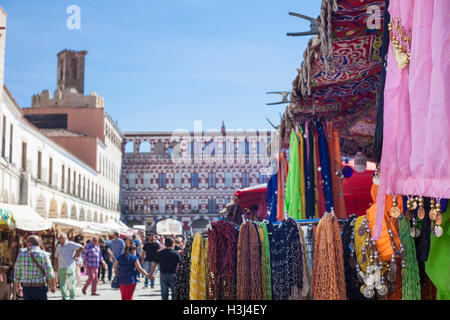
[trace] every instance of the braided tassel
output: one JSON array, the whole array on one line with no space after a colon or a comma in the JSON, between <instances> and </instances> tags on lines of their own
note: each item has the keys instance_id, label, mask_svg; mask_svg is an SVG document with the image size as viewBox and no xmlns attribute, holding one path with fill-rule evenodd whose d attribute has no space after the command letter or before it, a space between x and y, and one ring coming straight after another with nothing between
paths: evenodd
<instances>
[{"instance_id":1,"label":"braided tassel","mask_svg":"<svg viewBox=\"0 0 450 320\"><path fill-rule=\"evenodd\" d=\"M406 266L403 270L402 279L402 300L421 300L421 292L419 272L418 264L416 256L416 251L414 241L409 234L410 230L410 226L405 216L398 219L400 239L404 247L404 251L406 262Z\"/></svg>"}]
</instances>

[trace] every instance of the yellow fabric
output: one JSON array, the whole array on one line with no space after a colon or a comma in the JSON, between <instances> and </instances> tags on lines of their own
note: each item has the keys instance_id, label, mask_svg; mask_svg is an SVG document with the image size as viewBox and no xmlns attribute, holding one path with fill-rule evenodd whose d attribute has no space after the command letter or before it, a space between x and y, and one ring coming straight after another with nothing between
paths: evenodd
<instances>
[{"instance_id":1,"label":"yellow fabric","mask_svg":"<svg viewBox=\"0 0 450 320\"><path fill-rule=\"evenodd\" d=\"M192 244L191 261L190 284L190 289L189 293L190 297L190 300L207 300L207 243L208 242L204 241L202 233L198 232L195 236Z\"/></svg>"},{"instance_id":2,"label":"yellow fabric","mask_svg":"<svg viewBox=\"0 0 450 320\"><path fill-rule=\"evenodd\" d=\"M365 242L367 235L366 233L362 236L359 235L358 231L361 226L365 216L361 216L356 219L354 227L354 239L355 251L357 258L358 263L360 267L363 272L366 272L366 268L369 262L369 257L370 251L366 250L365 255L366 258L364 263L362 263L363 255L362 256L362 252L361 248L365 246Z\"/></svg>"}]
</instances>

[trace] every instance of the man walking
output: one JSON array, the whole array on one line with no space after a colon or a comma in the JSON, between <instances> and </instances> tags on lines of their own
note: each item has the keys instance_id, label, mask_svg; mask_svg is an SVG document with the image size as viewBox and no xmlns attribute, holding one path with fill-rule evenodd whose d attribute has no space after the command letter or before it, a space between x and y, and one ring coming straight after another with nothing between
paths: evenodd
<instances>
[{"instance_id":1,"label":"man walking","mask_svg":"<svg viewBox=\"0 0 450 320\"><path fill-rule=\"evenodd\" d=\"M165 246L166 248L158 252L156 256L156 261L152 265L150 274L151 278L154 278L153 273L156 267L156 264L159 264L160 272L160 276L161 290L162 300L168 300L169 292L169 287L171 291L172 299L173 301L174 297L174 286L176 269L178 264L181 260L181 258L178 252L174 250L175 242L173 238L169 237L165 239Z\"/></svg>"},{"instance_id":2,"label":"man walking","mask_svg":"<svg viewBox=\"0 0 450 320\"><path fill-rule=\"evenodd\" d=\"M93 237L90 243L86 245L85 249L83 251L83 263L87 269L88 275L88 279L85 285L82 290L83 294L86 294L87 289L92 283L91 292L91 296L96 296L100 295L96 293L98 281L98 270L101 262L103 267L107 269L107 266L103 259L100 247L99 246L97 237Z\"/></svg>"},{"instance_id":3,"label":"man walking","mask_svg":"<svg viewBox=\"0 0 450 320\"><path fill-rule=\"evenodd\" d=\"M119 233L117 232L114 233L114 238L111 242L110 247L114 255L115 260L116 259L121 255L124 253L125 243L121 238L120 240Z\"/></svg>"},{"instance_id":4,"label":"man walking","mask_svg":"<svg viewBox=\"0 0 450 320\"><path fill-rule=\"evenodd\" d=\"M144 244L143 250L145 253L145 257L144 268L147 273L150 273L150 271L152 263L156 261L156 255L160 247L159 243L156 240L154 235L148 235L146 241L147 239L145 246ZM152 278L150 282L151 288L154 288L154 278ZM147 288L148 286L148 277L147 279L146 277L144 286Z\"/></svg>"},{"instance_id":5,"label":"man walking","mask_svg":"<svg viewBox=\"0 0 450 320\"><path fill-rule=\"evenodd\" d=\"M75 284L76 260L80 255L83 249L83 246L77 243L67 240L67 235L64 233L60 233L59 239L60 245L56 248L55 255L56 261L56 265L58 272L58 276L60 288L62 294L63 300L67 300L67 294L66 279L68 279L68 283L70 294L70 299L73 300L75 299Z\"/></svg>"},{"instance_id":6,"label":"man walking","mask_svg":"<svg viewBox=\"0 0 450 320\"><path fill-rule=\"evenodd\" d=\"M48 291L47 282L50 281L50 289L52 293L56 292L56 287L55 274L49 256L39 248L40 239L37 235L32 235L27 238L26 243L27 248L20 251L15 264L14 281L16 286L17 294L24 297L25 300L47 300L47 293Z\"/></svg>"}]
</instances>

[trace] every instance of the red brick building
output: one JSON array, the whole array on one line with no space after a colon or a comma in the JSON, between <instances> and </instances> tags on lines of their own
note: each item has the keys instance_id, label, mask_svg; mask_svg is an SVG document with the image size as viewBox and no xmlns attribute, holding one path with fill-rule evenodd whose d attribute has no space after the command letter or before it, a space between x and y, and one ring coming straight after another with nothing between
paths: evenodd
<instances>
[{"instance_id":1,"label":"red brick building","mask_svg":"<svg viewBox=\"0 0 450 320\"><path fill-rule=\"evenodd\" d=\"M185 230L200 228L210 221L217 220L220 211L228 202L232 201L234 192L238 189L267 182L271 170L270 151L271 131L226 131L223 124L221 132L125 132L121 185L122 219L130 225L139 224L147 224L147 230L154 229L157 221L170 217L181 221Z\"/></svg>"}]
</instances>

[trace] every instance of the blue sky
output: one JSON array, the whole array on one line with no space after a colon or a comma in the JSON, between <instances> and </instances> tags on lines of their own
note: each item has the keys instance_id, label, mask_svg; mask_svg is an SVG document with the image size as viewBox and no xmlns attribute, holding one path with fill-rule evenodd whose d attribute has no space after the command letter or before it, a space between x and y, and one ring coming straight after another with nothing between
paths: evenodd
<instances>
[{"instance_id":1,"label":"blue sky","mask_svg":"<svg viewBox=\"0 0 450 320\"><path fill-rule=\"evenodd\" d=\"M228 129L270 129L266 117L279 124L279 112L284 112L285 105L267 107L264 103L279 100L278 96L266 95L265 91L280 90L291 90L292 82L303 59L303 52L310 37L286 37L287 32L307 31L310 23L288 15L289 10L316 17L320 14L320 0L250 1L224 0L3 0L1 4L8 13L5 76L5 82L21 107L30 107L32 95L48 88L52 94L56 87L56 54L64 49L87 50L85 82L85 95L94 91L105 98L106 110L124 131L163 131L182 128L193 130L194 120L203 120L203 129L219 128L223 119ZM78 5L81 9L81 30L68 30L66 8L71 5Z\"/></svg>"}]
</instances>

